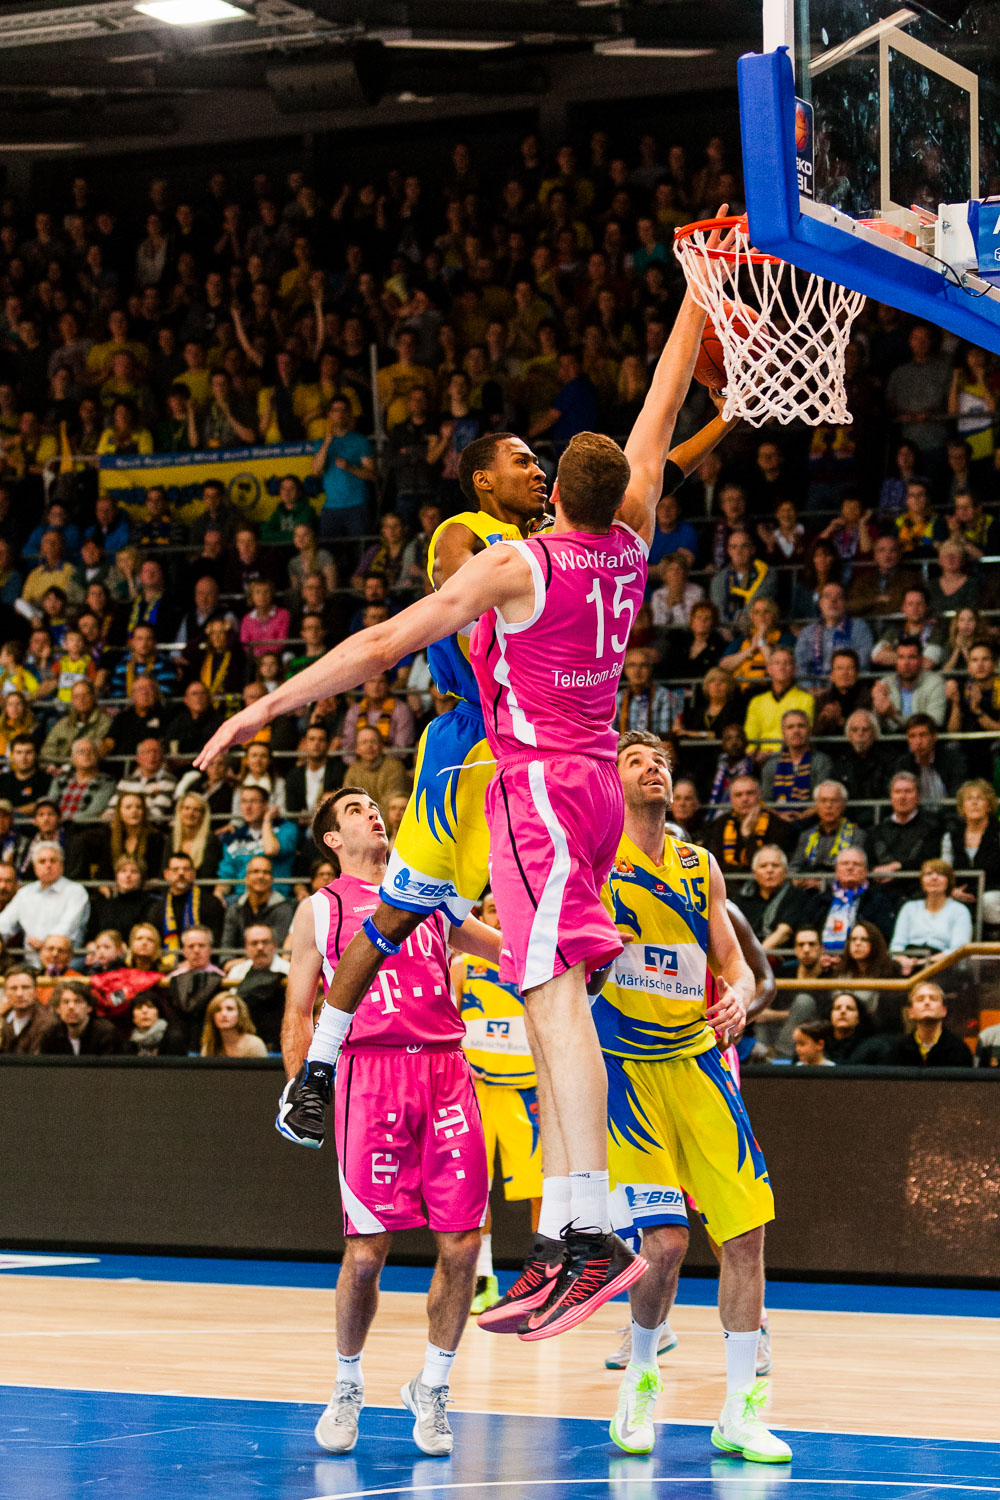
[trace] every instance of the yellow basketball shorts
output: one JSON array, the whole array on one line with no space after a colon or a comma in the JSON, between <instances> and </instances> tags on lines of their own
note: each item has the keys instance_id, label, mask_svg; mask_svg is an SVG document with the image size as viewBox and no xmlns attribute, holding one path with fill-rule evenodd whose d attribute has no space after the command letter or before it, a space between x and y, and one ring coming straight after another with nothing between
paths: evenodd
<instances>
[{"instance_id":1,"label":"yellow basketball shorts","mask_svg":"<svg viewBox=\"0 0 1000 1500\"><path fill-rule=\"evenodd\" d=\"M774 1202L763 1155L755 1138L740 1092L722 1054L715 1048L694 1057L653 1061L627 1059L605 1054L609 1087L609 1163L613 1227L634 1244L643 1228L664 1224L687 1225L686 1193L691 1198L712 1238L720 1244L774 1219Z\"/></svg>"},{"instance_id":2,"label":"yellow basketball shorts","mask_svg":"<svg viewBox=\"0 0 1000 1500\"><path fill-rule=\"evenodd\" d=\"M413 791L396 838L380 893L384 902L403 909L428 914L441 908L455 925L461 925L487 885L489 870L489 837L485 814L485 794L496 765L484 736L483 718L479 710L460 702L451 711L431 721L421 739L418 749Z\"/></svg>"},{"instance_id":3,"label":"yellow basketball shorts","mask_svg":"<svg viewBox=\"0 0 1000 1500\"><path fill-rule=\"evenodd\" d=\"M477 1078L475 1082L476 1095L479 1102L486 1144L487 1160L491 1177L498 1148L505 1196L508 1201L542 1197L542 1173L537 1096L535 1087L519 1088L485 1083Z\"/></svg>"}]
</instances>

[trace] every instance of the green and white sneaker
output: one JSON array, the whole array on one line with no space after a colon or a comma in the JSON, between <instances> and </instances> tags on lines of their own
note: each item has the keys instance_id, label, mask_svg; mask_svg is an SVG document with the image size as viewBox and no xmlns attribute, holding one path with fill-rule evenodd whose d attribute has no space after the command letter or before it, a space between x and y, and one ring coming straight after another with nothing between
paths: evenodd
<instances>
[{"instance_id":1,"label":"green and white sneaker","mask_svg":"<svg viewBox=\"0 0 1000 1500\"><path fill-rule=\"evenodd\" d=\"M314 1432L317 1443L329 1453L346 1454L352 1451L357 1442L359 1419L364 1403L363 1387L356 1383L339 1380L330 1401L316 1425Z\"/></svg>"},{"instance_id":2,"label":"green and white sneaker","mask_svg":"<svg viewBox=\"0 0 1000 1500\"><path fill-rule=\"evenodd\" d=\"M470 1310L470 1316L478 1316L499 1301L500 1296L498 1278L494 1275L476 1277L475 1293Z\"/></svg>"},{"instance_id":3,"label":"green and white sneaker","mask_svg":"<svg viewBox=\"0 0 1000 1500\"><path fill-rule=\"evenodd\" d=\"M792 1459L792 1451L788 1444L770 1432L760 1419L759 1413L766 1402L767 1382L758 1378L754 1383L727 1397L721 1415L711 1434L711 1443L721 1451L738 1454L747 1460L760 1463L785 1463Z\"/></svg>"},{"instance_id":4,"label":"green and white sneaker","mask_svg":"<svg viewBox=\"0 0 1000 1500\"><path fill-rule=\"evenodd\" d=\"M454 1438L445 1410L448 1394L448 1386L434 1387L425 1386L418 1375L401 1388L401 1397L403 1404L416 1418L412 1432L414 1442L423 1453L433 1457L448 1456L452 1453Z\"/></svg>"},{"instance_id":5,"label":"green and white sneaker","mask_svg":"<svg viewBox=\"0 0 1000 1500\"><path fill-rule=\"evenodd\" d=\"M629 1363L619 1390L617 1411L609 1426L610 1437L618 1447L631 1454L646 1454L652 1451L655 1440L653 1416L657 1399L663 1388L657 1371L644 1371Z\"/></svg>"},{"instance_id":6,"label":"green and white sneaker","mask_svg":"<svg viewBox=\"0 0 1000 1500\"><path fill-rule=\"evenodd\" d=\"M617 1351L605 1359L605 1368L615 1370L624 1370L630 1362L632 1349L631 1324L616 1331L622 1336L622 1341ZM677 1346L678 1340L667 1320L661 1326L657 1347L657 1359L661 1358Z\"/></svg>"}]
</instances>

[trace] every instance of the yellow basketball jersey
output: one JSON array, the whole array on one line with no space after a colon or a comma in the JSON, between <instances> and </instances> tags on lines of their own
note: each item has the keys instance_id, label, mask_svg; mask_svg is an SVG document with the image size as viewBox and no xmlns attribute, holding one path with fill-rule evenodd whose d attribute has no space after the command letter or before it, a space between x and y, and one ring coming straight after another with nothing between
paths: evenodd
<instances>
[{"instance_id":1,"label":"yellow basketball jersey","mask_svg":"<svg viewBox=\"0 0 1000 1500\"><path fill-rule=\"evenodd\" d=\"M461 1013L466 1029L464 1049L474 1074L486 1083L519 1088L533 1087L536 1082L535 1067L526 1036L523 998L513 984L500 982L497 967L481 959L468 959L465 964Z\"/></svg>"},{"instance_id":2,"label":"yellow basketball jersey","mask_svg":"<svg viewBox=\"0 0 1000 1500\"><path fill-rule=\"evenodd\" d=\"M479 692L469 661L469 634L473 621L466 630L457 632L429 646L427 650L428 664L435 684L440 692L458 697L478 707ZM506 523L482 511L467 511L445 519L434 532L428 547L427 570L432 583L437 544L444 531L456 523L469 528L487 547L503 540L521 540L521 533L517 526Z\"/></svg>"},{"instance_id":3,"label":"yellow basketball jersey","mask_svg":"<svg viewBox=\"0 0 1000 1500\"><path fill-rule=\"evenodd\" d=\"M615 962L593 1011L602 1050L618 1057L654 1060L697 1056L715 1045L715 1036L705 1020L709 893L709 856L707 850L666 837L663 866L656 866L627 836L623 836L611 874L600 896L627 946Z\"/></svg>"}]
</instances>

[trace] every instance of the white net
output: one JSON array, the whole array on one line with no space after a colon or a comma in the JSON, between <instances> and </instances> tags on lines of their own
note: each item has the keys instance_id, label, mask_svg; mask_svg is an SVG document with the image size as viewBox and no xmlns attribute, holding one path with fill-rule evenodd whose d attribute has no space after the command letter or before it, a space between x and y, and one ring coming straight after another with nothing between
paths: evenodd
<instances>
[{"instance_id":1,"label":"white net","mask_svg":"<svg viewBox=\"0 0 1000 1500\"><path fill-rule=\"evenodd\" d=\"M695 300L705 309L719 339L725 368L725 419L739 417L757 428L772 418L785 425L797 419L811 426L851 423L844 383L845 353L853 322L865 303L865 296L774 258L757 255L749 242L745 220L723 221L731 230L723 252L708 245L715 224L678 232L674 249Z\"/></svg>"}]
</instances>

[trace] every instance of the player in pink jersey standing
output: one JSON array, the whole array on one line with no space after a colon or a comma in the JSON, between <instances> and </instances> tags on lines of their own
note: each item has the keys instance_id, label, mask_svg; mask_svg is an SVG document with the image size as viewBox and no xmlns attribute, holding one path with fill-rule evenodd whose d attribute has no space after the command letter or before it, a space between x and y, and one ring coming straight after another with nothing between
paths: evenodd
<instances>
[{"instance_id":1,"label":"player in pink jersey standing","mask_svg":"<svg viewBox=\"0 0 1000 1500\"><path fill-rule=\"evenodd\" d=\"M448 945L496 962L499 935L471 917L455 932L441 912L434 912L411 935L398 954L382 967L371 990L358 1008L342 1050L335 1084L335 1130L346 1244L336 1289L338 1373L333 1395L316 1428L316 1439L328 1452L347 1453L355 1446L363 1400L361 1353L377 1307L379 1278L394 1232L428 1224L437 1239L438 1258L428 1297L429 1338L423 1370L401 1389L402 1400L414 1416L413 1441L428 1455L448 1455L454 1442L445 1411L450 1371L473 1297L476 1265L488 1197L488 1174L482 1126L471 1072L462 1047L465 1030L451 991ZM347 787L322 799L313 822L313 841L339 861L339 877L298 906L292 929L292 953L282 1037L285 1071L294 1078L311 1044L318 982L327 990L343 950L377 906L389 846L378 806L363 790Z\"/></svg>"},{"instance_id":2,"label":"player in pink jersey standing","mask_svg":"<svg viewBox=\"0 0 1000 1500\"><path fill-rule=\"evenodd\" d=\"M621 831L623 810L615 769L614 700L630 626L643 593L648 546L677 414L688 390L705 315L687 294L624 452L608 438L583 433L572 440L559 464L554 530L543 542L496 544L472 558L437 591L385 622L351 638L217 730L195 762L203 768L233 744L248 741L271 719L309 700L348 691L404 656L487 615L476 631L477 663L484 712L499 763L489 807L494 863L492 883L507 946L505 971L525 994L530 1039L537 1064L545 1184L539 1243L505 1304L510 1325L532 1340L572 1327L642 1274L646 1266L610 1231L607 1202L606 1075L589 1008L587 975L612 961L622 946L597 897ZM370 942L386 957L399 950L372 919L363 928ZM326 1040L337 1044L331 1011L346 1035L351 1012L325 1007ZM509 450L533 458L527 446L511 438Z\"/></svg>"}]
</instances>

